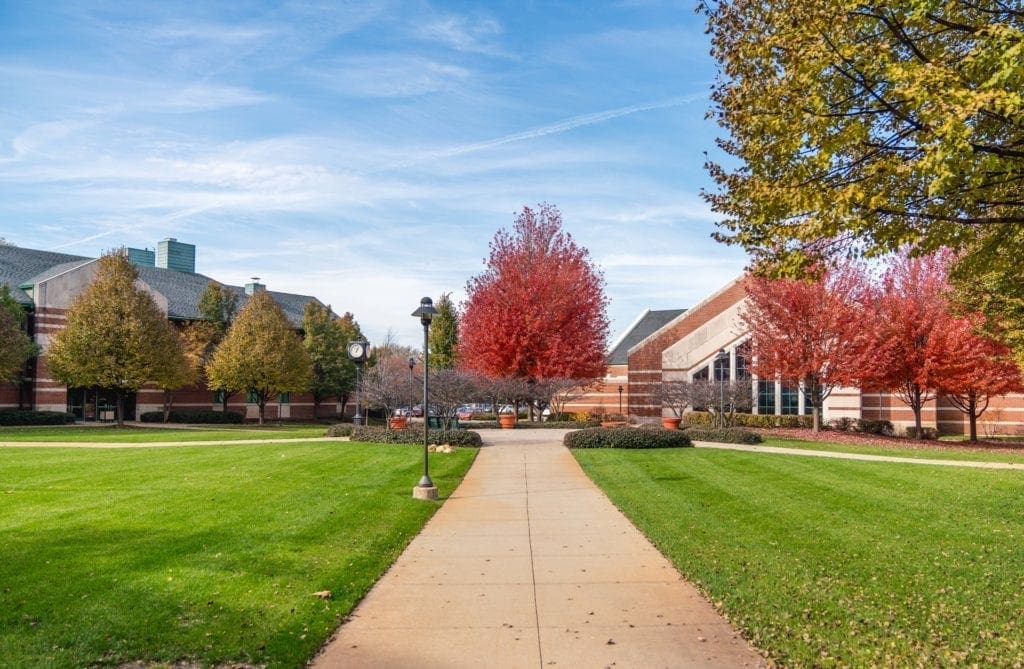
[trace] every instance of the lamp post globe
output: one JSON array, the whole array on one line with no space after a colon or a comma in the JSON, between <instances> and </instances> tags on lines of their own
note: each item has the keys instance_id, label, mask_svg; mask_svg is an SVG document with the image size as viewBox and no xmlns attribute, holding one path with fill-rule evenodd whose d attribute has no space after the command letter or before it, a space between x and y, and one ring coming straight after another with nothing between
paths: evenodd
<instances>
[{"instance_id":1,"label":"lamp post globe","mask_svg":"<svg viewBox=\"0 0 1024 669\"><path fill-rule=\"evenodd\" d=\"M424 424L423 431L423 459L424 465L423 474L418 485L413 489L413 496L418 499L437 499L438 493L429 475L429 408L429 328L433 317L438 313L430 297L423 297L420 302L420 306L410 315L420 318L424 335L423 343L423 417Z\"/></svg>"}]
</instances>

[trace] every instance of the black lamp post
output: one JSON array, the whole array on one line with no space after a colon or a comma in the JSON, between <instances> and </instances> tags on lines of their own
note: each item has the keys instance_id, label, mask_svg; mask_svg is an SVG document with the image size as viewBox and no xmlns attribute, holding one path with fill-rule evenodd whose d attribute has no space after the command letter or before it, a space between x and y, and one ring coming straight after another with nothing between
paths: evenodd
<instances>
[{"instance_id":1,"label":"black lamp post","mask_svg":"<svg viewBox=\"0 0 1024 669\"><path fill-rule=\"evenodd\" d=\"M622 416L622 402L623 386L619 385L617 390L618 390L619 405L619 409L618 413Z\"/></svg>"},{"instance_id":2,"label":"black lamp post","mask_svg":"<svg viewBox=\"0 0 1024 669\"><path fill-rule=\"evenodd\" d=\"M424 333L423 350L423 414L424 424L423 439L424 473L418 485L414 488L413 495L419 499L437 499L438 493L429 475L428 453L429 433L429 329L433 316L438 313L429 297L423 297L418 308L411 315L420 318Z\"/></svg>"},{"instance_id":3,"label":"black lamp post","mask_svg":"<svg viewBox=\"0 0 1024 669\"><path fill-rule=\"evenodd\" d=\"M363 425L363 420L360 408L361 372L362 366L368 358L369 342L362 340L356 340L348 343L347 348L347 353L356 365L356 410L353 419L353 425Z\"/></svg>"},{"instance_id":4,"label":"black lamp post","mask_svg":"<svg viewBox=\"0 0 1024 669\"><path fill-rule=\"evenodd\" d=\"M727 375L729 355L725 349L720 349L715 358L716 368L721 368L721 372L716 375L719 377L720 392L719 419L719 427L724 428L724 397L725 379Z\"/></svg>"}]
</instances>

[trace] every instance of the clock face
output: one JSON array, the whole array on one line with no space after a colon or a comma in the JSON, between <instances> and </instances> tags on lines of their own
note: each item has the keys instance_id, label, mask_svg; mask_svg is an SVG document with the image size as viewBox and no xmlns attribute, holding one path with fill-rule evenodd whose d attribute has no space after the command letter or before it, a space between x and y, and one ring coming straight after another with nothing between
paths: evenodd
<instances>
[{"instance_id":1,"label":"clock face","mask_svg":"<svg viewBox=\"0 0 1024 669\"><path fill-rule=\"evenodd\" d=\"M365 347L362 343L358 342L350 342L348 345L348 353L351 358L356 359L362 359L365 355Z\"/></svg>"}]
</instances>

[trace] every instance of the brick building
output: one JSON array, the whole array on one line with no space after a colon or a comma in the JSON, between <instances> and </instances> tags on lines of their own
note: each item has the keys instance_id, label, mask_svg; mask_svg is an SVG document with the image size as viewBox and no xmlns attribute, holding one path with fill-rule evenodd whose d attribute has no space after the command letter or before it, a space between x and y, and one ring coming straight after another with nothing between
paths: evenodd
<instances>
[{"instance_id":1,"label":"brick building","mask_svg":"<svg viewBox=\"0 0 1024 669\"><path fill-rule=\"evenodd\" d=\"M740 276L689 310L645 312L610 353L608 371L601 388L572 403L567 409L571 411L603 407L611 412L611 401L618 386L624 387L624 413L644 421L654 422L668 413L654 400L654 387L663 380L680 379L736 380L748 378L752 385L754 413L776 415L810 414L811 410L799 389L774 379L758 379L749 372L749 336L738 317L746 293ZM889 393L871 392L856 388L836 388L824 403L822 420L831 420L845 417L889 420L899 429L913 425L913 412L897 397ZM1024 395L1015 394L993 399L989 408L979 420L979 434L1024 434ZM965 434L969 428L968 418L941 396L925 405L922 415L923 425L936 428L943 434ZM718 356L722 349L728 356Z\"/></svg>"},{"instance_id":2,"label":"brick building","mask_svg":"<svg viewBox=\"0 0 1024 669\"><path fill-rule=\"evenodd\" d=\"M28 331L41 350L40 356L31 361L19 383L0 384L0 409L9 408L68 411L85 420L113 419L114 392L101 388L69 388L49 377L46 361L46 350L50 338L65 325L67 308L95 277L98 259L0 244L0 285L6 284L14 297L26 310ZM138 268L138 285L151 294L158 306L174 324L181 324L200 319L198 308L200 298L212 279L195 271L195 247L170 238L159 242L156 250L128 249L128 257ZM266 406L267 418L313 418L313 399L309 393L282 396ZM193 387L174 392L174 408L179 409L221 410L223 405L218 394L205 388ZM126 399L125 419L131 420L143 412L163 409L164 392L154 387L144 387ZM269 291L296 329L300 329L305 305L311 301L319 303L316 297ZM258 409L242 392L228 397L228 409L256 417ZM225 286L239 295L239 309L252 293L267 288L255 278L244 286ZM331 404L320 408L325 412Z\"/></svg>"}]
</instances>

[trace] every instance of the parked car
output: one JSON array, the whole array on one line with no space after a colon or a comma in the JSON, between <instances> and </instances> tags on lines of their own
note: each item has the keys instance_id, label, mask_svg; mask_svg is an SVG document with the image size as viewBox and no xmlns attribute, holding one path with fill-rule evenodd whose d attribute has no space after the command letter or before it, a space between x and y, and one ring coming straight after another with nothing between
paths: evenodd
<instances>
[{"instance_id":1,"label":"parked car","mask_svg":"<svg viewBox=\"0 0 1024 669\"><path fill-rule=\"evenodd\" d=\"M415 417L423 417L423 409L422 405L416 405L411 408L411 415Z\"/></svg>"},{"instance_id":2,"label":"parked car","mask_svg":"<svg viewBox=\"0 0 1024 669\"><path fill-rule=\"evenodd\" d=\"M471 420L476 412L473 406L460 406L457 410L456 415L459 420Z\"/></svg>"}]
</instances>

